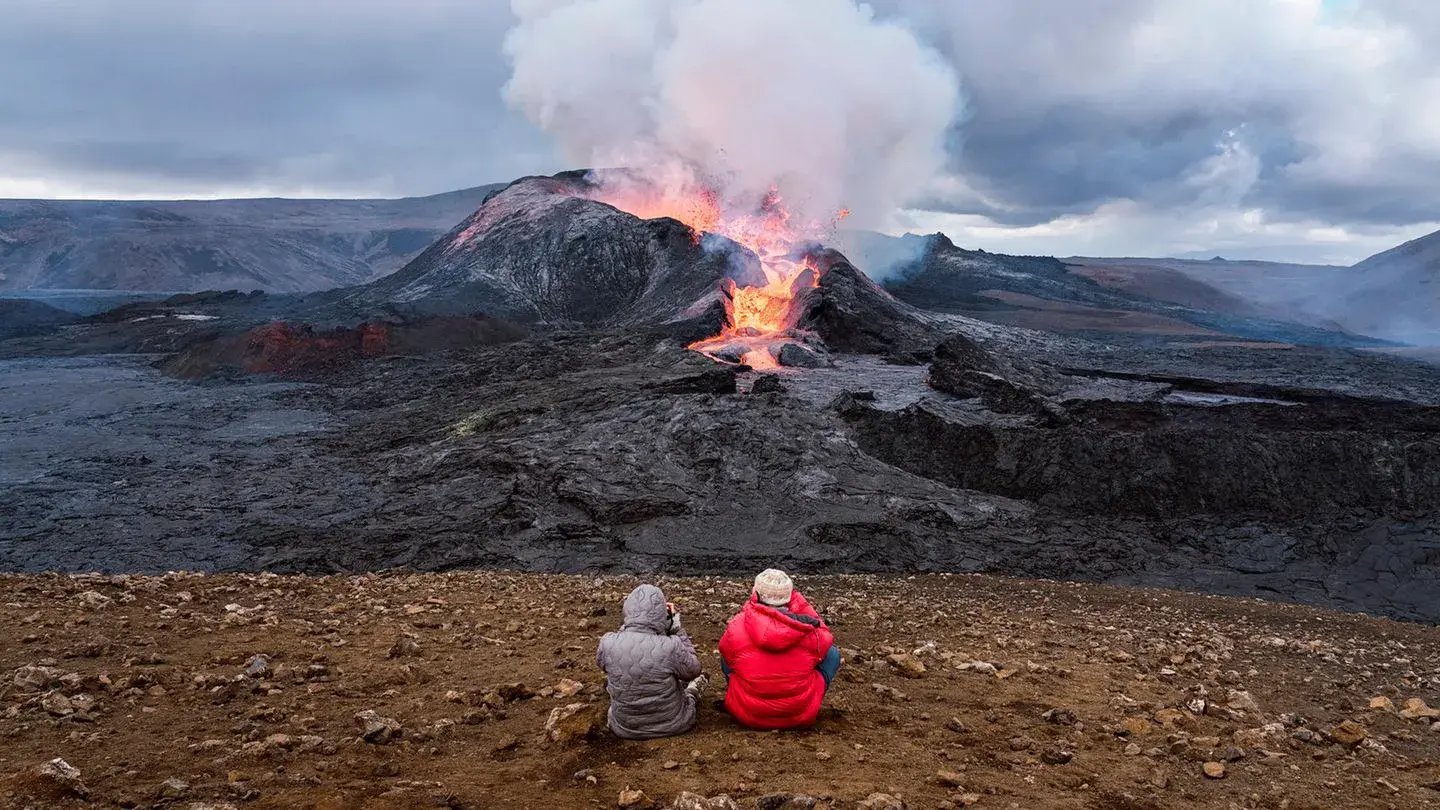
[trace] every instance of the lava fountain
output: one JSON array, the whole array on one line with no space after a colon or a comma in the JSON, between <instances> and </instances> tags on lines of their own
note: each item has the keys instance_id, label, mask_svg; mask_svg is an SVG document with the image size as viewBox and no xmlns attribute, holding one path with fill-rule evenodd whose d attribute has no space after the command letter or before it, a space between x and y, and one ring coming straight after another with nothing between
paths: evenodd
<instances>
[{"instance_id":1,"label":"lava fountain","mask_svg":"<svg viewBox=\"0 0 1440 810\"><path fill-rule=\"evenodd\" d=\"M833 227L849 213L843 209L826 225L797 221L774 187L754 207L730 206L712 189L690 180L653 185L627 182L602 184L593 198L642 218L671 217L688 225L699 239L706 233L719 234L751 250L759 259L766 283L742 286L727 278L725 285L726 323L718 334L691 344L687 347L720 361L736 360L758 370L778 368L778 347L803 337L797 328L804 291L819 285L819 271L805 254L805 247L816 243L822 232Z\"/></svg>"}]
</instances>

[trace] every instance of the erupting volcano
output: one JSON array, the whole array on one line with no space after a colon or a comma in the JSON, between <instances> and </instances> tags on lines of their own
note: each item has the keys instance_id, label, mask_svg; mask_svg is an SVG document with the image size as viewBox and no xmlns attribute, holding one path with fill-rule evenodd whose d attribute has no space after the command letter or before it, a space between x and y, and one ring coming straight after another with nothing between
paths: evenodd
<instances>
[{"instance_id":1,"label":"erupting volcano","mask_svg":"<svg viewBox=\"0 0 1440 810\"><path fill-rule=\"evenodd\" d=\"M729 278L724 283L726 322L720 333L693 343L688 347L720 361L736 360L757 369L775 369L779 347L804 336L797 328L805 292L819 286L820 270L808 253L819 243L819 237L849 214L843 209L828 223L797 221L774 186L754 206L737 206L722 199L720 194L702 184L687 181L661 184L603 183L593 198L645 219L669 217L689 225L698 240L711 233L721 235L751 250L759 259L766 283L759 285L742 285Z\"/></svg>"}]
</instances>

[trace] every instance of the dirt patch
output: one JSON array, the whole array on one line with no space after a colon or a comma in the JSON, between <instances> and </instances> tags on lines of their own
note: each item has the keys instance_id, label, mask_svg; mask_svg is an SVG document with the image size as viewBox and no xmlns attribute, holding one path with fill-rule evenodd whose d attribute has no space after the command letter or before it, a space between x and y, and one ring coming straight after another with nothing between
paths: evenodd
<instances>
[{"instance_id":1,"label":"dirt patch","mask_svg":"<svg viewBox=\"0 0 1440 810\"><path fill-rule=\"evenodd\" d=\"M618 605L636 579L464 573L311 578L262 575L131 577L3 576L0 590L0 806L133 806L221 801L239 807L612 807L626 786L666 803L683 790L730 795L747 808L769 793L806 794L847 809L876 791L899 795L912 807L1081 808L1423 808L1440 804L1440 732L1403 715L1406 699L1440 700L1440 631L1427 627L1245 600L975 576L801 577L799 582L831 624L848 657L816 729L795 733L747 733L718 710L718 632L747 592L743 580L691 577L658 582L680 605L714 684L703 700L698 730L670 740L626 744L603 733L568 746L548 742L541 731L551 710L577 701L601 708L606 699L592 658L598 637L618 623ZM58 757L78 770L88 801L36 770ZM904 677L885 658L911 652L926 666L922 677ZM366 742L354 716L369 709L385 721ZM1205 762L1224 762L1224 778L1203 776Z\"/></svg>"}]
</instances>

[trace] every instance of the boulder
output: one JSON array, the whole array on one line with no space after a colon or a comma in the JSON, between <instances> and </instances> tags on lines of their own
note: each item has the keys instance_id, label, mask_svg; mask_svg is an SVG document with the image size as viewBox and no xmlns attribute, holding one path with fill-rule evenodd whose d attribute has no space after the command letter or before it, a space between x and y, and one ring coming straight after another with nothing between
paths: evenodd
<instances>
[{"instance_id":1,"label":"boulder","mask_svg":"<svg viewBox=\"0 0 1440 810\"><path fill-rule=\"evenodd\" d=\"M553 709L545 722L544 729L545 736L552 742L566 744L582 741L594 736L604 725L602 714L598 706L583 702L577 702Z\"/></svg>"}]
</instances>

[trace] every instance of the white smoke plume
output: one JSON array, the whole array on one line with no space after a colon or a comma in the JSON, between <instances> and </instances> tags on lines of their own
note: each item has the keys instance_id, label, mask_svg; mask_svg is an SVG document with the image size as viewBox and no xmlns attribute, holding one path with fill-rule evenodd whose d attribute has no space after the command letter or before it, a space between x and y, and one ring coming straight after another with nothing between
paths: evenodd
<instances>
[{"instance_id":1,"label":"white smoke plume","mask_svg":"<svg viewBox=\"0 0 1440 810\"><path fill-rule=\"evenodd\" d=\"M853 227L878 227L943 168L947 133L961 111L960 84L949 64L898 23L877 19L869 6L849 0L511 0L519 20L504 43L514 71L504 91L506 101L554 137L577 165L633 167L671 183L701 178L730 205L754 205L773 187L796 215L810 221L832 220L838 210L849 209Z\"/></svg>"}]
</instances>

